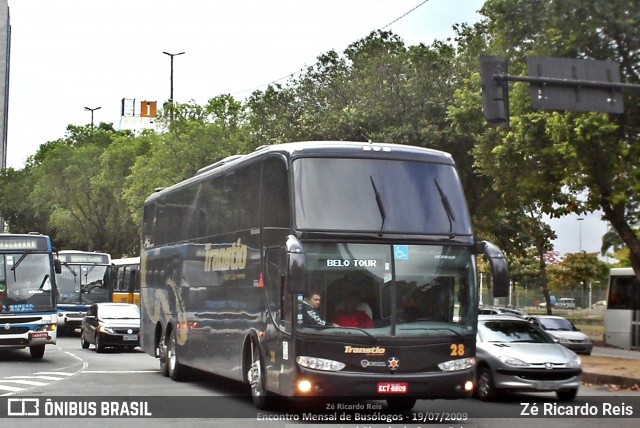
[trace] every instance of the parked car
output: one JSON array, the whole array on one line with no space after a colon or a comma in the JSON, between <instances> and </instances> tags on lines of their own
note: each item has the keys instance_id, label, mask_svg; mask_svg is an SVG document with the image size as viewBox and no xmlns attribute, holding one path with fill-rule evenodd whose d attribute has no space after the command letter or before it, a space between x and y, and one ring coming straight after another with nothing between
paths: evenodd
<instances>
[{"instance_id":1,"label":"parked car","mask_svg":"<svg viewBox=\"0 0 640 428\"><path fill-rule=\"evenodd\" d=\"M556 304L555 307L559 309L576 309L575 299L573 298L560 298Z\"/></svg>"},{"instance_id":2,"label":"parked car","mask_svg":"<svg viewBox=\"0 0 640 428\"><path fill-rule=\"evenodd\" d=\"M572 401L576 396L580 385L581 365L580 357L570 350L555 342L553 338L534 324L518 317L499 315L480 315L478 321L478 331L476 345L476 354L478 361L476 385L476 396L483 400L490 400L506 392L554 392L561 401Z\"/></svg>"},{"instance_id":3,"label":"parked car","mask_svg":"<svg viewBox=\"0 0 640 428\"><path fill-rule=\"evenodd\" d=\"M539 326L558 341L562 345L570 349L579 354L591 355L593 344L588 336L579 330L575 325L565 318L559 316L541 315L527 317L529 321Z\"/></svg>"},{"instance_id":4,"label":"parked car","mask_svg":"<svg viewBox=\"0 0 640 428\"><path fill-rule=\"evenodd\" d=\"M88 349L91 344L95 345L96 352L103 352L107 347L116 348L132 349L140 345L140 312L138 306L134 304L124 303L95 303L88 310L81 327L81 348Z\"/></svg>"},{"instance_id":5,"label":"parked car","mask_svg":"<svg viewBox=\"0 0 640 428\"><path fill-rule=\"evenodd\" d=\"M520 310L512 308L499 307L489 306L483 306L479 308L479 315L511 315L516 316L524 319L527 315L526 313Z\"/></svg>"}]
</instances>

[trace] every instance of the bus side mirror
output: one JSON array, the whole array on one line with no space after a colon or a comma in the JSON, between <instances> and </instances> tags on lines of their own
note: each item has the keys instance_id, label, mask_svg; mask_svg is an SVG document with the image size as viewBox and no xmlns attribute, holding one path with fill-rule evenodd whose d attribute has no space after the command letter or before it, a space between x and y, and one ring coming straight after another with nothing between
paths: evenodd
<instances>
[{"instance_id":1,"label":"bus side mirror","mask_svg":"<svg viewBox=\"0 0 640 428\"><path fill-rule=\"evenodd\" d=\"M288 278L287 285L287 291L290 293L303 293L305 290L305 256L302 244L300 242L297 238L292 235L289 235L286 242L287 264L287 274Z\"/></svg>"},{"instance_id":2,"label":"bus side mirror","mask_svg":"<svg viewBox=\"0 0 640 428\"><path fill-rule=\"evenodd\" d=\"M507 297L509 293L510 280L508 270L507 262L501 250L493 244L487 241L483 241L478 244L478 253L484 253L485 257L489 260L493 282L493 293L494 297Z\"/></svg>"},{"instance_id":3,"label":"bus side mirror","mask_svg":"<svg viewBox=\"0 0 640 428\"><path fill-rule=\"evenodd\" d=\"M60 274L62 273L62 269L60 260L58 259L54 259L54 270L56 274Z\"/></svg>"}]
</instances>

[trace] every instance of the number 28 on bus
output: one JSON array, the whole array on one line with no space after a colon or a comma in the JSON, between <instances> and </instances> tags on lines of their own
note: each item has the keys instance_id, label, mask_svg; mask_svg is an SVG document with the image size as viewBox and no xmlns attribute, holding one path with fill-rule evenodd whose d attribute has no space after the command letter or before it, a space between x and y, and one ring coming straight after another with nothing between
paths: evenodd
<instances>
[{"instance_id":1,"label":"number 28 on bus","mask_svg":"<svg viewBox=\"0 0 640 428\"><path fill-rule=\"evenodd\" d=\"M375 398L386 400L391 409L410 410L418 398L464 398L473 394L478 293L476 256L483 253L491 262L494 296L506 296L509 283L506 262L500 250L490 243L474 240L470 217L454 161L448 153L410 146L340 142L308 142L266 146L246 155L230 157L199 171L198 175L150 195L144 206L141 259L141 301L142 345L146 352L159 358L162 373L178 381L192 367L248 383L257 408L268 408L274 396Z\"/></svg>"}]
</instances>

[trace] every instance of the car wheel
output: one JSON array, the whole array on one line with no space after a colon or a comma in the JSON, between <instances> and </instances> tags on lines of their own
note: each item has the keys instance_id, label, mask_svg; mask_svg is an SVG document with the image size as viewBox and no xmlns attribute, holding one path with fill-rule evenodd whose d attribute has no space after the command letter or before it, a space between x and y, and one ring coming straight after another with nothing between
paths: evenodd
<instances>
[{"instance_id":1,"label":"car wheel","mask_svg":"<svg viewBox=\"0 0 640 428\"><path fill-rule=\"evenodd\" d=\"M255 407L260 410L268 410L272 405L271 397L265 386L266 379L264 365L261 355L260 348L255 339L251 339L249 354L251 363L247 375L247 379L251 388L251 393Z\"/></svg>"},{"instance_id":2,"label":"car wheel","mask_svg":"<svg viewBox=\"0 0 640 428\"><path fill-rule=\"evenodd\" d=\"M188 368L179 362L177 351L177 346L176 335L175 330L172 330L169 341L167 345L166 356L166 360L168 367L168 373L170 378L175 381L182 381L187 379L187 372Z\"/></svg>"},{"instance_id":3,"label":"car wheel","mask_svg":"<svg viewBox=\"0 0 640 428\"><path fill-rule=\"evenodd\" d=\"M557 396L560 401L572 401L577 395L578 391L577 387L576 389L564 390L556 391Z\"/></svg>"},{"instance_id":4,"label":"car wheel","mask_svg":"<svg viewBox=\"0 0 640 428\"><path fill-rule=\"evenodd\" d=\"M387 405L390 411L395 412L407 412L412 410L417 400L416 398L408 397L394 397L386 399Z\"/></svg>"},{"instance_id":5,"label":"car wheel","mask_svg":"<svg viewBox=\"0 0 640 428\"><path fill-rule=\"evenodd\" d=\"M494 385L493 378L490 368L485 366L478 370L477 379L477 383L476 394L478 398L484 401L491 400L496 397L497 393Z\"/></svg>"},{"instance_id":6,"label":"car wheel","mask_svg":"<svg viewBox=\"0 0 640 428\"><path fill-rule=\"evenodd\" d=\"M90 346L89 342L86 341L83 333L81 333L81 337L80 340L82 349L88 349Z\"/></svg>"},{"instance_id":7,"label":"car wheel","mask_svg":"<svg viewBox=\"0 0 640 428\"><path fill-rule=\"evenodd\" d=\"M39 345L35 346L31 346L29 349L30 349L30 354L32 359L42 359L44 355L45 351L45 345Z\"/></svg>"},{"instance_id":8,"label":"car wheel","mask_svg":"<svg viewBox=\"0 0 640 428\"><path fill-rule=\"evenodd\" d=\"M103 353L105 350L105 348L103 344L99 334L96 334L95 339L95 349L97 353Z\"/></svg>"}]
</instances>

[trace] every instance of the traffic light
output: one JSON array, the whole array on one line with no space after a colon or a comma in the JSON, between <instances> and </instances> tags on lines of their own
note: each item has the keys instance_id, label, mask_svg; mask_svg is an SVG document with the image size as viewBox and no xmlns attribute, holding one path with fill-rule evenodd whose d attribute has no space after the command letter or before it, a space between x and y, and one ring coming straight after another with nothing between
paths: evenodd
<instances>
[{"instance_id":1,"label":"traffic light","mask_svg":"<svg viewBox=\"0 0 640 428\"><path fill-rule=\"evenodd\" d=\"M489 123L502 128L507 128L509 124L509 106L507 72L507 64L504 58L489 56L480 56L480 67L482 86L483 108L484 116ZM494 78L495 75L505 76L505 78Z\"/></svg>"}]
</instances>

